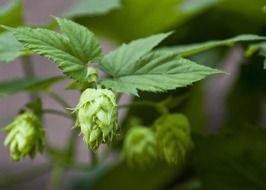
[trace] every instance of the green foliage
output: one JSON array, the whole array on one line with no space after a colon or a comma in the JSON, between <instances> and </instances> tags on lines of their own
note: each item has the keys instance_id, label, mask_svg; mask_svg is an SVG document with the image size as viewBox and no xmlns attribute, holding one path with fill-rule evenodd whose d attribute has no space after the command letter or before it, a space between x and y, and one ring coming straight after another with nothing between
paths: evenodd
<instances>
[{"instance_id":1,"label":"green foliage","mask_svg":"<svg viewBox=\"0 0 266 190\"><path fill-rule=\"evenodd\" d=\"M246 52L247 55L250 56L257 52L259 52L257 53L265 58L266 56L266 44L265 42L261 42L259 43L255 43L250 45ZM264 69L266 69L266 58L264 61Z\"/></svg>"},{"instance_id":2,"label":"green foliage","mask_svg":"<svg viewBox=\"0 0 266 190\"><path fill-rule=\"evenodd\" d=\"M210 75L221 73L221 71L197 64L187 59L182 58L178 56L174 53L168 52L161 52L153 52L146 55L141 58L132 66L125 69L117 75L114 74L114 78L102 81L102 84L107 87L119 92L130 93L137 95L137 89L144 91L161 92L169 90L187 86ZM121 62L116 62L116 63L122 67L123 63Z\"/></svg>"},{"instance_id":3,"label":"green foliage","mask_svg":"<svg viewBox=\"0 0 266 190\"><path fill-rule=\"evenodd\" d=\"M212 48L223 46L231 46L239 42L244 42L261 41L266 40L266 37L256 35L246 34L244 35L240 35L229 39L223 40L218 40L207 42L199 43L195 44L183 45L176 46L168 48L165 48L164 50L173 52L177 53L182 56L189 56L200 52L205 51Z\"/></svg>"},{"instance_id":4,"label":"green foliage","mask_svg":"<svg viewBox=\"0 0 266 190\"><path fill-rule=\"evenodd\" d=\"M266 175L265 148L266 150L266 133L265 129L259 129L253 126L248 128L243 126L242 125L241 130L235 130L228 134L220 135L213 135L209 137L201 137L195 139L195 150L193 157L198 173L203 182L204 189L209 190L217 189L218 190L234 190L238 189L247 190L262 190L266 188L266 184L264 179Z\"/></svg>"},{"instance_id":5,"label":"green foliage","mask_svg":"<svg viewBox=\"0 0 266 190\"><path fill-rule=\"evenodd\" d=\"M169 115L164 115L157 119L154 125L156 130L156 136L158 149L160 154L161 158L165 159L169 164L173 164L182 165L185 159L187 152L191 147L192 143L190 136L190 126L188 121L185 115L179 114L167 114Z\"/></svg>"},{"instance_id":6,"label":"green foliage","mask_svg":"<svg viewBox=\"0 0 266 190\"><path fill-rule=\"evenodd\" d=\"M122 189L133 190L139 189L152 190L160 188L167 189L167 184L174 178L172 177L180 172L174 167L170 167L159 162L155 167L148 170L138 170L127 167L129 166L124 162L122 162L110 167L106 167L105 164L98 166L95 170L86 172L84 178L77 183L72 189L84 190L90 189L97 190L107 189L118 190Z\"/></svg>"},{"instance_id":7,"label":"green foliage","mask_svg":"<svg viewBox=\"0 0 266 190\"><path fill-rule=\"evenodd\" d=\"M218 9L226 11L233 13L231 12L238 13L239 17L243 17L246 21L250 22L251 21L257 24L258 24L262 25L266 23L264 18L265 14L262 9L265 5L266 1L264 0L244 0L246 1L238 0L233 0L235 1L227 0L223 0L219 5ZM239 7L241 4L241 9L239 9Z\"/></svg>"},{"instance_id":8,"label":"green foliage","mask_svg":"<svg viewBox=\"0 0 266 190\"><path fill-rule=\"evenodd\" d=\"M8 62L18 57L33 54L44 56L55 62L65 75L75 80L67 88L81 93L80 101L74 110L75 115L71 115L71 111L59 110L54 107L44 109L38 92L46 93L63 107L69 108L68 102L50 89L54 84L68 78L63 76L46 79L19 79L0 83L0 96L5 96L24 91L31 93L31 99L20 110L27 110L33 112L37 118L50 113L72 120L79 128L73 129L65 147L59 149L47 142L46 150L49 163L53 168L52 179L48 189L60 189L59 182L66 168L85 169L84 178L76 189L141 189L150 190L159 189L186 190L241 189L245 190L258 189L266 189L265 181L265 130L254 126L264 125L265 121L263 114L264 102L266 89L264 83L266 75L262 65L264 59L255 53L266 57L265 37L265 8L266 0L163 0L80 0L65 14L84 26L66 19L57 18L45 28L16 27L22 25L22 9L20 1L9 1L7 5L0 8L0 23L12 27L3 27L11 31L0 33L0 60ZM10 146L12 159L19 160L28 154L33 156L42 149L42 142L38 149L35 143L38 135L33 135L32 127L25 127L25 122L20 120L10 127L6 142ZM80 129L85 142L89 147L92 155L89 168L75 159L77 137ZM91 30L115 41L118 48L102 56L100 44ZM203 81L192 86L191 84L214 74L224 73L206 66L218 66L223 69L233 71L230 75L212 80L206 85ZM128 168L118 157L122 154L132 168ZM99 152L95 152L101 143L109 143L111 147L102 146ZM246 55L251 57L244 57L241 50L250 45ZM51 31L58 23L61 32ZM225 48L239 43L243 45L236 48ZM165 48L155 49L162 41ZM139 97L125 96L125 94L141 95ZM147 170L136 170L137 166ZM240 60L250 64L240 64ZM218 126L223 126L222 130L217 130ZM205 114L205 106L209 110ZM171 34L171 38L164 40ZM165 162L172 167L165 166ZM35 151L30 151L33 146ZM255 127L245 127L251 125Z\"/></svg>"},{"instance_id":9,"label":"green foliage","mask_svg":"<svg viewBox=\"0 0 266 190\"><path fill-rule=\"evenodd\" d=\"M88 72L87 67L90 62L94 61L100 57L101 52L99 44L93 33L92 33L84 27L73 22L65 19L56 18L61 30L65 34L59 34L55 32L45 29L38 28L34 29L25 27L14 29L14 34L18 40L26 47L24 48L30 49L33 53L44 56L52 60L62 69L65 74L76 80L81 81L86 81L90 79L90 72Z\"/></svg>"},{"instance_id":10,"label":"green foliage","mask_svg":"<svg viewBox=\"0 0 266 190\"><path fill-rule=\"evenodd\" d=\"M24 48L23 47L15 38L12 34L11 32L2 32L4 33L0 33L0 61L3 61L8 62L12 61L21 55Z\"/></svg>"},{"instance_id":11,"label":"green foliage","mask_svg":"<svg viewBox=\"0 0 266 190\"><path fill-rule=\"evenodd\" d=\"M214 3L210 4L204 2L198 3L203 5L197 7L192 10L188 10L182 9L186 1L184 0L163 0L165 1L157 0L121 0L121 8L110 11L108 14L93 16L92 17L88 11L88 14L81 17L74 17L77 21L83 24L88 26L96 32L112 38L120 42L127 42L132 40L168 30L170 28L180 25L186 21L187 21L215 3L215 1L213 0Z\"/></svg>"},{"instance_id":12,"label":"green foliage","mask_svg":"<svg viewBox=\"0 0 266 190\"><path fill-rule=\"evenodd\" d=\"M22 2L19 0L11 0L3 6L0 7L0 25L7 25L13 27L19 26L23 24L23 17L22 13L23 11L22 6ZM4 31L1 27L0 29L0 32Z\"/></svg>"},{"instance_id":13,"label":"green foliage","mask_svg":"<svg viewBox=\"0 0 266 190\"><path fill-rule=\"evenodd\" d=\"M159 92L186 86L191 84L194 82L202 79L209 75L220 73L220 71L196 64L191 61L181 58L174 53L161 51L151 52L152 48L169 35L169 33L165 34L160 34L134 41L128 44L123 45L119 48L106 55L100 63L103 69L113 76L113 78L102 81L102 84L107 87L119 92L130 93L136 95L138 94L137 89L145 91Z\"/></svg>"},{"instance_id":14,"label":"green foliage","mask_svg":"<svg viewBox=\"0 0 266 190\"><path fill-rule=\"evenodd\" d=\"M102 1L94 0L80 0L72 6L66 13L65 16L70 17L75 17L93 15L100 15L105 14L111 11L111 10L119 8L121 6L120 1L121 0L100 0Z\"/></svg>"},{"instance_id":15,"label":"green foliage","mask_svg":"<svg viewBox=\"0 0 266 190\"><path fill-rule=\"evenodd\" d=\"M116 78L118 75L122 75L129 71L133 69L137 61L144 55L148 53L163 40L168 37L171 33L166 33L164 34L159 34L148 37L143 39L139 39L135 41L133 41L128 44L124 44L118 48L104 56L100 64L104 70Z\"/></svg>"},{"instance_id":16,"label":"green foliage","mask_svg":"<svg viewBox=\"0 0 266 190\"><path fill-rule=\"evenodd\" d=\"M64 79L64 77L51 77L53 78L45 79L39 79L35 78L29 79L18 79L2 82L0 84L0 97L2 96L6 96L14 94L19 92L26 91L45 91L49 89L52 85Z\"/></svg>"},{"instance_id":17,"label":"green foliage","mask_svg":"<svg viewBox=\"0 0 266 190\"><path fill-rule=\"evenodd\" d=\"M5 6L0 6L0 25L7 25L11 27L14 27L19 26L23 24L23 14L22 16L23 11L22 4L20 0L11 0L7 3L3 5ZM0 28L0 61L3 61L8 62L12 61L21 55L22 53L23 48L20 43L19 44L13 36L12 36L10 32L3 32L4 30L1 26Z\"/></svg>"}]
</instances>

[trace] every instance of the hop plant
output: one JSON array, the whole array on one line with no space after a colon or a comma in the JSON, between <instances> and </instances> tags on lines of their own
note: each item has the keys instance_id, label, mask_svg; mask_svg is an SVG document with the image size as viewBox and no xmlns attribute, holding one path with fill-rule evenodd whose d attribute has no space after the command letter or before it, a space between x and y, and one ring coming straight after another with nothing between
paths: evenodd
<instances>
[{"instance_id":1,"label":"hop plant","mask_svg":"<svg viewBox=\"0 0 266 190\"><path fill-rule=\"evenodd\" d=\"M157 157L156 142L156 138L154 133L151 129L143 127L132 127L128 132L126 137L124 141L123 150L123 155L126 160L130 166L136 166L142 168L152 166Z\"/></svg>"},{"instance_id":2,"label":"hop plant","mask_svg":"<svg viewBox=\"0 0 266 190\"><path fill-rule=\"evenodd\" d=\"M156 134L157 144L160 157L161 157L166 160L169 164L175 164L182 163L184 160L186 156L187 152L190 148L192 144L192 142L190 136L190 126L186 116L185 116L181 114L170 114L162 116L155 122Z\"/></svg>"},{"instance_id":3,"label":"hop plant","mask_svg":"<svg viewBox=\"0 0 266 190\"><path fill-rule=\"evenodd\" d=\"M115 94L111 91L106 89L91 89L89 88L82 93L78 104L74 110L77 116L76 126L80 128L82 133L84 137L83 139L90 149L94 151L98 149L99 145L103 143L109 143L112 139L112 138L118 127L117 122L117 107Z\"/></svg>"},{"instance_id":4,"label":"hop plant","mask_svg":"<svg viewBox=\"0 0 266 190\"><path fill-rule=\"evenodd\" d=\"M32 158L34 158L37 153L42 151L44 147L44 131L42 126L41 125L37 116L30 112L26 112L22 114L17 116L14 121L5 127L4 129L8 134L4 142L5 146L9 145L10 146L10 150L11 158L14 160L20 160L24 157L28 155Z\"/></svg>"}]
</instances>

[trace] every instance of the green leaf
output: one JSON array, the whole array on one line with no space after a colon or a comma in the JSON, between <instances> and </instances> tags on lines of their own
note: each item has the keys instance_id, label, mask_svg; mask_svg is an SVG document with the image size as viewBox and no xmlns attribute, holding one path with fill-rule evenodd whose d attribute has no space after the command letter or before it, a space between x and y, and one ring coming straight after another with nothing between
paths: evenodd
<instances>
[{"instance_id":1,"label":"green leaf","mask_svg":"<svg viewBox=\"0 0 266 190\"><path fill-rule=\"evenodd\" d=\"M121 6L120 1L121 0L100 0L102 1L96 0L79 0L79 1L75 3L73 7L72 7L66 12L65 16L70 17L74 17L87 15L100 15L105 14L111 11L111 10L119 8Z\"/></svg>"},{"instance_id":2,"label":"green leaf","mask_svg":"<svg viewBox=\"0 0 266 190\"><path fill-rule=\"evenodd\" d=\"M13 27L17 26L22 25L23 21L23 15L22 2L19 0L10 0L8 3L3 6L0 7L0 24L3 25L7 25ZM4 31L4 29L0 28L0 32Z\"/></svg>"},{"instance_id":3,"label":"green leaf","mask_svg":"<svg viewBox=\"0 0 266 190\"><path fill-rule=\"evenodd\" d=\"M0 84L0 97L2 96L6 96L14 94L19 92L26 91L45 91L49 89L52 85L65 79L64 77L60 76L56 77L54 77L47 79L39 79L35 78L31 79L18 79L2 82Z\"/></svg>"},{"instance_id":4,"label":"green leaf","mask_svg":"<svg viewBox=\"0 0 266 190\"><path fill-rule=\"evenodd\" d=\"M242 42L259 41L266 40L266 37L262 36L254 35L250 34L246 34L244 35L240 35L229 39L223 40L218 40L200 43L195 44L181 45L173 47L168 48L164 48L163 50L177 53L182 56L189 56L209 49L221 46L231 46L235 44L235 43Z\"/></svg>"},{"instance_id":5,"label":"green leaf","mask_svg":"<svg viewBox=\"0 0 266 190\"><path fill-rule=\"evenodd\" d=\"M191 157L193 158L197 173L199 176L203 183L203 189L210 190L235 190L239 189L244 190L262 190L266 189L266 183L265 179L266 173L266 163L265 159L266 155L266 133L265 129L260 129L253 126L251 127L243 127L242 125L241 130L235 130L227 134L221 135L215 135L207 137L199 137L195 139L195 149L194 153Z\"/></svg>"},{"instance_id":6,"label":"green leaf","mask_svg":"<svg viewBox=\"0 0 266 190\"><path fill-rule=\"evenodd\" d=\"M12 61L21 55L24 48L23 47L15 38L10 31L6 32L0 33L0 61L3 61L8 62Z\"/></svg>"},{"instance_id":7,"label":"green leaf","mask_svg":"<svg viewBox=\"0 0 266 190\"><path fill-rule=\"evenodd\" d=\"M133 41L128 44L124 44L115 50L111 52L105 56L104 57L100 63L100 64L105 71L114 76L120 75L126 72L126 71L130 69L128 68L134 66L134 64L140 57L149 52L156 46L164 39L170 35L172 33L167 33L163 34L159 34L151 36L146 38L140 39Z\"/></svg>"},{"instance_id":8,"label":"green leaf","mask_svg":"<svg viewBox=\"0 0 266 190\"><path fill-rule=\"evenodd\" d=\"M24 48L30 49L34 53L48 58L54 61L63 72L70 77L79 81L87 81L89 74L87 71L87 66L90 62L99 58L101 54L100 46L98 42L93 33L84 27L71 21L64 19L56 18L59 25L64 34L60 34L46 29L38 28L34 29L25 27L14 29L14 34L19 41L26 47Z\"/></svg>"},{"instance_id":9,"label":"green leaf","mask_svg":"<svg viewBox=\"0 0 266 190\"><path fill-rule=\"evenodd\" d=\"M261 42L259 43L251 44L247 50L246 51L246 55L251 56L256 52L260 53L258 54L264 57L265 59L266 57L266 42ZM264 61L264 69L266 69L266 58Z\"/></svg>"},{"instance_id":10,"label":"green leaf","mask_svg":"<svg viewBox=\"0 0 266 190\"><path fill-rule=\"evenodd\" d=\"M62 32L63 32L68 39L69 47L76 57L80 58L81 61L86 64L87 63L97 58L101 55L101 48L98 41L93 33L88 30L87 28L76 23L66 19L56 18L56 20L58 23Z\"/></svg>"},{"instance_id":11,"label":"green leaf","mask_svg":"<svg viewBox=\"0 0 266 190\"><path fill-rule=\"evenodd\" d=\"M156 92L162 92L164 91L187 86L210 75L214 74L221 73L221 71L197 64L189 60L179 57L174 53L157 51L148 54L144 56L131 66L123 72L120 72L119 75L114 75L114 78L102 81L102 83L105 87L110 88L116 91L120 92L131 93L137 95L137 90Z\"/></svg>"}]
</instances>

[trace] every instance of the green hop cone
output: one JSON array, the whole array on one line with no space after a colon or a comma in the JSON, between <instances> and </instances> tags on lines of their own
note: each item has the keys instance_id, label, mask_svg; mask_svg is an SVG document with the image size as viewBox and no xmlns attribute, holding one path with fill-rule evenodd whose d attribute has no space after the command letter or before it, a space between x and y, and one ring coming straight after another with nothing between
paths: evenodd
<instances>
[{"instance_id":1,"label":"green hop cone","mask_svg":"<svg viewBox=\"0 0 266 190\"><path fill-rule=\"evenodd\" d=\"M80 100L74 111L77 117L76 126L80 128L82 133L84 137L85 142L91 150L96 151L101 143L109 143L112 139L112 138L118 127L117 122L117 107L115 94L111 91L106 89L86 89L81 95Z\"/></svg>"},{"instance_id":2,"label":"green hop cone","mask_svg":"<svg viewBox=\"0 0 266 190\"><path fill-rule=\"evenodd\" d=\"M153 130L143 127L132 127L128 132L126 137L124 141L123 150L123 156L131 167L136 166L141 168L145 168L149 167L153 165L157 158L156 142L156 138Z\"/></svg>"},{"instance_id":3,"label":"green hop cone","mask_svg":"<svg viewBox=\"0 0 266 190\"><path fill-rule=\"evenodd\" d=\"M6 126L4 129L8 134L4 142L5 146L9 145L10 147L10 153L13 160L20 160L24 157L28 155L32 158L34 158L37 153L42 151L44 147L44 131L39 120L34 114L29 112L25 112L25 113L18 115L13 122Z\"/></svg>"},{"instance_id":4,"label":"green hop cone","mask_svg":"<svg viewBox=\"0 0 266 190\"><path fill-rule=\"evenodd\" d=\"M170 114L162 116L155 122L156 136L158 149L160 157L161 157L166 160L169 164L182 164L185 159L187 152L191 147L192 146L192 142L190 136L190 126L188 121L186 117L182 114Z\"/></svg>"}]
</instances>

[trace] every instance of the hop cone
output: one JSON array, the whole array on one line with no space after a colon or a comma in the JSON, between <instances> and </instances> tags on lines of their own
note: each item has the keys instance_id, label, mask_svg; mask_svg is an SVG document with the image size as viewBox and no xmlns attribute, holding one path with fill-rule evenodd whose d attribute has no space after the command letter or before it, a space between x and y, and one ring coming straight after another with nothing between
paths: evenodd
<instances>
[{"instance_id":1,"label":"hop cone","mask_svg":"<svg viewBox=\"0 0 266 190\"><path fill-rule=\"evenodd\" d=\"M190 128L189 123L187 119L184 115L180 114L168 114L170 115L165 115L159 118L155 123L157 144L160 156L166 160L169 164L177 164L183 162L185 158L187 150L191 147L192 144L190 136Z\"/></svg>"},{"instance_id":2,"label":"hop cone","mask_svg":"<svg viewBox=\"0 0 266 190\"><path fill-rule=\"evenodd\" d=\"M4 142L5 146L9 145L10 147L10 153L13 160L20 160L27 155L29 155L32 159L38 152L42 152L44 145L44 131L38 119L33 113L27 112L17 116L14 121L4 128L4 129L8 134Z\"/></svg>"},{"instance_id":3,"label":"hop cone","mask_svg":"<svg viewBox=\"0 0 266 190\"><path fill-rule=\"evenodd\" d=\"M124 157L127 161L130 166L137 166L141 168L145 168L149 167L153 164L157 157L156 146L156 138L154 133L151 129L142 127L132 127L128 132L124 142L123 149L123 153Z\"/></svg>"},{"instance_id":4,"label":"hop cone","mask_svg":"<svg viewBox=\"0 0 266 190\"><path fill-rule=\"evenodd\" d=\"M117 111L116 98L113 92L109 90L105 89L87 89L81 94L80 100L78 104L74 110L76 112L77 116L76 126L81 128L81 132L84 136L84 140L90 149L94 151L98 148L101 143L106 143L110 142L112 138L114 133L117 129Z\"/></svg>"}]
</instances>

